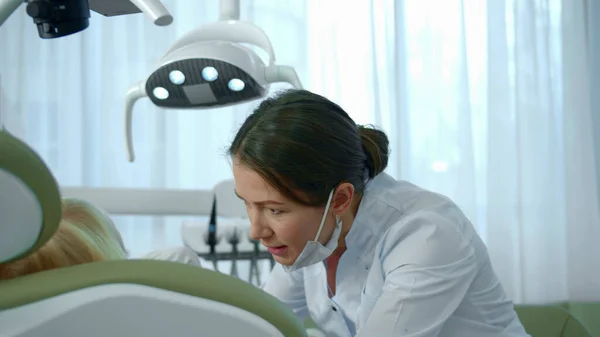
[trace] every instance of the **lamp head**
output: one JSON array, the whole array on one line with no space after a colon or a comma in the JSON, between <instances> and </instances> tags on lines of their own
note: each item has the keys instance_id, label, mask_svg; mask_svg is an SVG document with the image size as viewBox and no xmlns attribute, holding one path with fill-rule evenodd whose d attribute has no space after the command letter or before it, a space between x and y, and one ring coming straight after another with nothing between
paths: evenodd
<instances>
[{"instance_id":1,"label":"lamp head","mask_svg":"<svg viewBox=\"0 0 600 337\"><path fill-rule=\"evenodd\" d=\"M240 44L223 41L201 41L180 48L165 56L161 61L162 65L149 76L145 83L145 90L153 103L159 107L168 108L192 108L201 109L226 106L250 101L264 96L271 85L265 81L264 70L266 66L256 53L249 48Z\"/></svg>"},{"instance_id":2,"label":"lamp head","mask_svg":"<svg viewBox=\"0 0 600 337\"><path fill-rule=\"evenodd\" d=\"M274 52L270 41L262 29L248 22L232 20L217 22L203 26L183 36L166 52L155 71L147 78L129 89L126 96L125 117L125 131L129 160L134 161L132 134L132 113L135 102L141 98L148 96L155 105L165 108L192 109L205 109L235 105L267 96L271 83L286 82L297 88L303 88L293 67L276 65ZM263 61L256 52L247 46L249 44L260 48L268 54L268 62Z\"/></svg>"}]
</instances>

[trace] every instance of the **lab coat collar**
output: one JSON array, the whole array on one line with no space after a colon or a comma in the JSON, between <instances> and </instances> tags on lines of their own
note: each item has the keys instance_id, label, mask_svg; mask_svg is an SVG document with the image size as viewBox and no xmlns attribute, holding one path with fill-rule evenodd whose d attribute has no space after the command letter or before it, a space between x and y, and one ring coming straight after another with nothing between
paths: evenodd
<instances>
[{"instance_id":1,"label":"lab coat collar","mask_svg":"<svg viewBox=\"0 0 600 337\"><path fill-rule=\"evenodd\" d=\"M386 210L389 206L385 203L381 202L379 197L381 193L382 188L389 184L389 179L394 180L389 175L382 173L377 176L368 182L366 186L354 220L348 233L345 238L348 253L354 251L360 253L366 248L370 248L375 246L380 237L377 233L381 234L384 224L381 218L381 214L386 214Z\"/></svg>"}]
</instances>

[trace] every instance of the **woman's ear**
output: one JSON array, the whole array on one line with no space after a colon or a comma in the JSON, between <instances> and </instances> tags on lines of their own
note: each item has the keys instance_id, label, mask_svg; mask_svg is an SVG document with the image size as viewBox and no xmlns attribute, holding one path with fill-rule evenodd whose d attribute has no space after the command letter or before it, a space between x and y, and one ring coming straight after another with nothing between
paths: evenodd
<instances>
[{"instance_id":1,"label":"woman's ear","mask_svg":"<svg viewBox=\"0 0 600 337\"><path fill-rule=\"evenodd\" d=\"M331 206L330 206L334 214L340 216L344 214L351 207L353 198L355 193L354 186L351 184L346 182L340 184L336 189L333 196Z\"/></svg>"}]
</instances>

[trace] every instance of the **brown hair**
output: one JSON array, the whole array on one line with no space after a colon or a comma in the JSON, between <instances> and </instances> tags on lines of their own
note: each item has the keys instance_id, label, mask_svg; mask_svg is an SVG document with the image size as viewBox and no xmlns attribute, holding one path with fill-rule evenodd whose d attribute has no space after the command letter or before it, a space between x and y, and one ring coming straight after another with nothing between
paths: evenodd
<instances>
[{"instance_id":1,"label":"brown hair","mask_svg":"<svg viewBox=\"0 0 600 337\"><path fill-rule=\"evenodd\" d=\"M255 171L272 186L285 196L302 204L316 206L325 204L331 190L342 182L352 183L357 193L362 193L367 179L373 178L387 168L389 153L389 142L385 133L372 127L358 126L340 106L321 96L305 90L288 90L274 97L265 99L246 120L237 133L229 149L229 155L238 159L241 163Z\"/></svg>"}]
</instances>

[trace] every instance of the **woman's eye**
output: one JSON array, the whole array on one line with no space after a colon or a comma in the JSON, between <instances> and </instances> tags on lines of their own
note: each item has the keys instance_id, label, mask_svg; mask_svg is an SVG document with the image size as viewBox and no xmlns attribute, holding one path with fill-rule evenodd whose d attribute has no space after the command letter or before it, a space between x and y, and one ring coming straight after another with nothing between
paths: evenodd
<instances>
[{"instance_id":1,"label":"woman's eye","mask_svg":"<svg viewBox=\"0 0 600 337\"><path fill-rule=\"evenodd\" d=\"M274 215L278 215L282 213L282 211L280 210L273 209L269 209L270 212Z\"/></svg>"}]
</instances>

